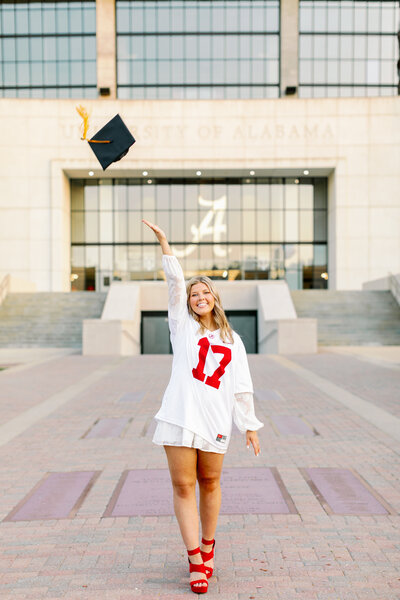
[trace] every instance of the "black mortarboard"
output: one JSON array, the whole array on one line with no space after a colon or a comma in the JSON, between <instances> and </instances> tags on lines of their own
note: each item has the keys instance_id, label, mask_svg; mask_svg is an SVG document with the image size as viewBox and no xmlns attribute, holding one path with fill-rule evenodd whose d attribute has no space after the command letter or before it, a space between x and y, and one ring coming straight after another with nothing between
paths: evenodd
<instances>
[{"instance_id":1,"label":"black mortarboard","mask_svg":"<svg viewBox=\"0 0 400 600\"><path fill-rule=\"evenodd\" d=\"M121 160L128 152L130 147L135 143L135 139L126 126L119 114L114 117L107 124L88 140L87 140L104 171L111 163ZM84 135L82 139L87 139L86 134L88 126L88 116L84 108L78 107L78 113L84 118Z\"/></svg>"}]
</instances>

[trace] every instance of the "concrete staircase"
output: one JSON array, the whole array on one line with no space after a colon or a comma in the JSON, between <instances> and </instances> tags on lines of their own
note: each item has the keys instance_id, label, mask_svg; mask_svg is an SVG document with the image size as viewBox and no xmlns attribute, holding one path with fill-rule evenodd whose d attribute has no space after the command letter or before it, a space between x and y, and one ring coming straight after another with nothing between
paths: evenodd
<instances>
[{"instance_id":1,"label":"concrete staircase","mask_svg":"<svg viewBox=\"0 0 400 600\"><path fill-rule=\"evenodd\" d=\"M320 290L297 290L291 292L292 297L298 317L312 317L318 319L318 345L400 345L400 308L389 291L342 291Z\"/></svg>"},{"instance_id":2,"label":"concrete staircase","mask_svg":"<svg viewBox=\"0 0 400 600\"><path fill-rule=\"evenodd\" d=\"M50 293L46 292L36 293L9 293L0 308L0 347L59 347L82 348L82 320L88 318L100 318L106 298L107 293L93 292Z\"/></svg>"}]
</instances>

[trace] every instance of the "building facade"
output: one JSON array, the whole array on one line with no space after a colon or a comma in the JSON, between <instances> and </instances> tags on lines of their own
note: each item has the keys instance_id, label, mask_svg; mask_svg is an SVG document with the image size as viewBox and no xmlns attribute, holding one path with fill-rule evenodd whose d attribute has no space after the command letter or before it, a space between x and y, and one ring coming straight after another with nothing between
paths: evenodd
<instances>
[{"instance_id":1,"label":"building facade","mask_svg":"<svg viewBox=\"0 0 400 600\"><path fill-rule=\"evenodd\" d=\"M285 279L291 289L355 289L400 270L400 147L398 59L399 2L274 0L152 1L99 0L82 2L3 2L0 6L1 19L0 90L0 279L7 274L35 284L38 291L107 290L113 281L148 281L162 279L160 251L151 233L141 224L142 217L157 222L166 232L188 276L200 272L228 282ZM81 121L75 106L81 103L90 113L89 138L118 112L137 140L126 156L103 172L87 142L81 140Z\"/></svg>"}]
</instances>

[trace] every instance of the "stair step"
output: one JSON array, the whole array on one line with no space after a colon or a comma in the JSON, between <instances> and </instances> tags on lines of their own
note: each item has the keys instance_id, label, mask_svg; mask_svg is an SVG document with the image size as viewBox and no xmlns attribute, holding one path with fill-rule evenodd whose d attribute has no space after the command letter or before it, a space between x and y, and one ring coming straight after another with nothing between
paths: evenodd
<instances>
[{"instance_id":1,"label":"stair step","mask_svg":"<svg viewBox=\"0 0 400 600\"><path fill-rule=\"evenodd\" d=\"M298 317L307 317L316 318L318 322L318 344L325 345L400 345L400 308L389 291L342 291L320 290L293 290L291 294Z\"/></svg>"},{"instance_id":2,"label":"stair step","mask_svg":"<svg viewBox=\"0 0 400 600\"><path fill-rule=\"evenodd\" d=\"M107 295L107 292L38 292L36 293L10 293L0 307L0 347L61 347L82 348L82 319L100 318Z\"/></svg>"}]
</instances>

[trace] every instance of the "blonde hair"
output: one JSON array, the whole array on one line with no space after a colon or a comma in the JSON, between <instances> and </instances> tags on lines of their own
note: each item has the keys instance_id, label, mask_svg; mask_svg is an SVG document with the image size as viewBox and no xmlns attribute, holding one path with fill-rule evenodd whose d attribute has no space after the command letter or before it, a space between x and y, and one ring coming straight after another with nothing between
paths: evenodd
<instances>
[{"instance_id":1,"label":"blonde hair","mask_svg":"<svg viewBox=\"0 0 400 600\"><path fill-rule=\"evenodd\" d=\"M195 276L188 281L186 285L187 295L187 304L189 313L199 324L201 333L205 333L205 328L200 319L199 315L194 312L190 305L190 295L192 286L198 283L202 283L207 285L214 299L213 315L215 322L220 330L221 339L226 343L234 343L233 334L232 329L228 321L221 303L219 294L212 280L206 276Z\"/></svg>"}]
</instances>

